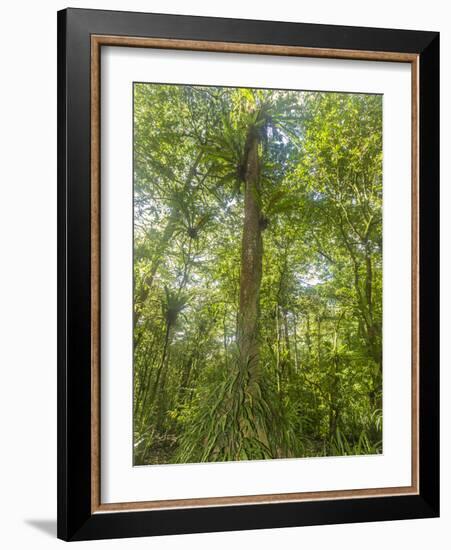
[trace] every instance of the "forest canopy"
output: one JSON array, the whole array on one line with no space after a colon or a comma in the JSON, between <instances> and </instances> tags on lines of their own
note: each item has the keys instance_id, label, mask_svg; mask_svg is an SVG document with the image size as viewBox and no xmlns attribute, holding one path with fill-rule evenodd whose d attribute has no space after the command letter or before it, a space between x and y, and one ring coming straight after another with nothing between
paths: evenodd
<instances>
[{"instance_id":1,"label":"forest canopy","mask_svg":"<svg viewBox=\"0 0 451 550\"><path fill-rule=\"evenodd\" d=\"M134 83L134 465L372 454L382 453L382 95Z\"/></svg>"}]
</instances>

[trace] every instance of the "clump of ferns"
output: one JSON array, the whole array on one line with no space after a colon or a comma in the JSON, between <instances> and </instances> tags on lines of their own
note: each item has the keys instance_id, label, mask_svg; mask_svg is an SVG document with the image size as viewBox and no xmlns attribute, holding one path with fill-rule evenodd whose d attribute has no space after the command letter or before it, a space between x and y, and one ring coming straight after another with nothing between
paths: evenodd
<instances>
[{"instance_id":1,"label":"clump of ferns","mask_svg":"<svg viewBox=\"0 0 451 550\"><path fill-rule=\"evenodd\" d=\"M176 208L179 213L179 215L176 222L177 226L173 234L184 234L193 240L198 240L200 231L204 228L211 219L212 215L210 211L199 212L200 209L187 198L182 195L183 194L174 193L172 197L171 202Z\"/></svg>"},{"instance_id":2,"label":"clump of ferns","mask_svg":"<svg viewBox=\"0 0 451 550\"><path fill-rule=\"evenodd\" d=\"M170 328L175 325L179 316L188 305L190 297L188 293L185 293L179 290L171 290L168 286L164 286L164 294L161 303L163 319L164 319L167 327Z\"/></svg>"},{"instance_id":3,"label":"clump of ferns","mask_svg":"<svg viewBox=\"0 0 451 550\"><path fill-rule=\"evenodd\" d=\"M220 380L215 379L206 384L196 395L190 410L183 411L184 428L175 462L191 462L253 460L295 456L302 456L303 452L299 435L287 422L288 419L274 393L274 388L262 377L250 386L248 369L238 368L238 357L232 372L224 370Z\"/></svg>"},{"instance_id":4,"label":"clump of ferns","mask_svg":"<svg viewBox=\"0 0 451 550\"><path fill-rule=\"evenodd\" d=\"M382 409L377 409L369 413L364 413L354 420L356 427L353 434L348 429L346 434L338 425L331 441L331 445L330 452L336 456L382 454Z\"/></svg>"},{"instance_id":5,"label":"clump of ferns","mask_svg":"<svg viewBox=\"0 0 451 550\"><path fill-rule=\"evenodd\" d=\"M250 136L258 137L259 147L265 151L271 147L271 143L277 144L290 142L297 143L299 139L298 131L296 127L299 122L299 111L294 103L287 102L280 99L271 101L264 98L264 94L256 95L249 91L249 97L243 99L244 107L238 120L231 120L229 116L223 115L221 122L222 131L220 135L215 135L204 147L206 157L213 168L213 172L220 175L217 181L219 188L228 184L237 195L242 191L242 185L246 178L248 145ZM268 174L279 168L282 163L278 162L276 167L272 163L268 166L262 164L260 177L263 185ZM276 150L281 148L276 146ZM260 155L264 157L268 155Z\"/></svg>"}]
</instances>

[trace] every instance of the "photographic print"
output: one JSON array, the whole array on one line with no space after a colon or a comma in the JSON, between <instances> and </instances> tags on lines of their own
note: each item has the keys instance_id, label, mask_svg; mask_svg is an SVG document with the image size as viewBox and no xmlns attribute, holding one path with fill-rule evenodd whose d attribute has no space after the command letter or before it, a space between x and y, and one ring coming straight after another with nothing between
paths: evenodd
<instances>
[{"instance_id":1,"label":"photographic print","mask_svg":"<svg viewBox=\"0 0 451 550\"><path fill-rule=\"evenodd\" d=\"M134 274L133 334L134 338L133 463L144 465L382 454L382 95L146 83L133 84L134 136Z\"/></svg>"},{"instance_id":2,"label":"photographic print","mask_svg":"<svg viewBox=\"0 0 451 550\"><path fill-rule=\"evenodd\" d=\"M64 540L86 540L439 517L439 36L437 32L79 9L58 12L58 537Z\"/></svg>"}]
</instances>

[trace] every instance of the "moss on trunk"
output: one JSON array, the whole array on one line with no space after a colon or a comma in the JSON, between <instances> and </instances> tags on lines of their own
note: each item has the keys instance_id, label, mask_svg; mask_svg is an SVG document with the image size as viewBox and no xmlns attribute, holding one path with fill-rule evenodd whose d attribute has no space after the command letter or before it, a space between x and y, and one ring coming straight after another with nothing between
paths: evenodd
<instances>
[{"instance_id":1,"label":"moss on trunk","mask_svg":"<svg viewBox=\"0 0 451 550\"><path fill-rule=\"evenodd\" d=\"M250 127L248 134L245 147L244 198L244 218L242 238L239 311L238 330L238 342L240 357L240 368L247 370L249 384L251 385L256 382L258 377L260 348L259 340L260 292L262 273L263 244L262 240L261 213L259 178L260 165L259 158L259 133L255 127Z\"/></svg>"}]
</instances>

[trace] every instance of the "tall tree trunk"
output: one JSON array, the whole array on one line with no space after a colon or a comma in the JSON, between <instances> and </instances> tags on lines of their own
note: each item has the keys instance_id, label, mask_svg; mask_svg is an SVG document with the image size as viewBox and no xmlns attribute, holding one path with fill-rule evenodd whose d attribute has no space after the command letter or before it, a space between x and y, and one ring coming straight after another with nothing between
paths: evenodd
<instances>
[{"instance_id":1,"label":"tall tree trunk","mask_svg":"<svg viewBox=\"0 0 451 550\"><path fill-rule=\"evenodd\" d=\"M293 338L294 344L295 366L295 372L297 373L299 369L299 353L298 349L297 332L297 315L295 312L293 315Z\"/></svg>"},{"instance_id":2,"label":"tall tree trunk","mask_svg":"<svg viewBox=\"0 0 451 550\"><path fill-rule=\"evenodd\" d=\"M259 138L257 127L250 127L245 148L245 163L244 218L242 240L240 286L239 318L238 323L238 342L240 357L240 368L247 372L250 386L257 381L260 351L259 334L259 300L262 272L263 243L262 238L259 178L259 158L258 154Z\"/></svg>"},{"instance_id":3,"label":"tall tree trunk","mask_svg":"<svg viewBox=\"0 0 451 550\"><path fill-rule=\"evenodd\" d=\"M306 317L306 340L308 355L308 356L309 365L311 360L312 354L312 349L311 334L310 319L310 315L308 311L307 310Z\"/></svg>"},{"instance_id":4,"label":"tall tree trunk","mask_svg":"<svg viewBox=\"0 0 451 550\"><path fill-rule=\"evenodd\" d=\"M150 403L154 403L155 397L159 388L159 384L162 372L165 368L170 337L171 327L171 323L167 322L164 340L162 355L156 374L156 377L150 393ZM147 394L146 399L143 406L145 406L147 402Z\"/></svg>"},{"instance_id":5,"label":"tall tree trunk","mask_svg":"<svg viewBox=\"0 0 451 550\"><path fill-rule=\"evenodd\" d=\"M276 374L277 390L279 394L281 391L281 362L280 358L281 354L280 343L280 335L279 312L279 305L276 305L275 309L276 331Z\"/></svg>"},{"instance_id":6,"label":"tall tree trunk","mask_svg":"<svg viewBox=\"0 0 451 550\"><path fill-rule=\"evenodd\" d=\"M322 320L320 314L318 314L317 319L317 360L318 368L320 369L322 365L322 335L321 330Z\"/></svg>"},{"instance_id":7,"label":"tall tree trunk","mask_svg":"<svg viewBox=\"0 0 451 550\"><path fill-rule=\"evenodd\" d=\"M332 359L329 384L329 451L332 451L332 443L337 429L340 411L337 403L339 378L338 377L338 364L339 360L338 355L338 334L339 326L343 313L334 329L332 352Z\"/></svg>"},{"instance_id":8,"label":"tall tree trunk","mask_svg":"<svg viewBox=\"0 0 451 550\"><path fill-rule=\"evenodd\" d=\"M291 352L290 345L289 324L287 310L283 308L283 317L284 329L285 351L285 360L289 367L291 366Z\"/></svg>"}]
</instances>

